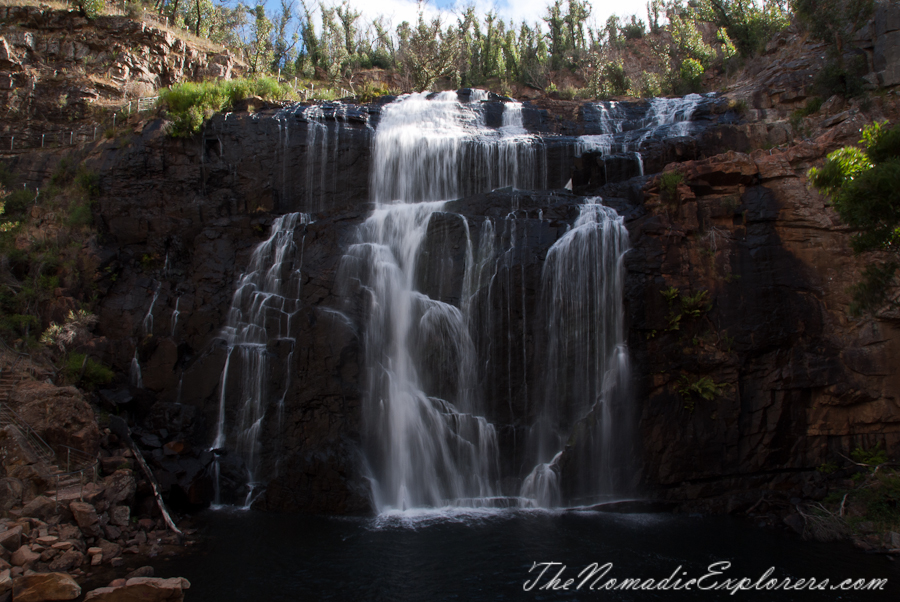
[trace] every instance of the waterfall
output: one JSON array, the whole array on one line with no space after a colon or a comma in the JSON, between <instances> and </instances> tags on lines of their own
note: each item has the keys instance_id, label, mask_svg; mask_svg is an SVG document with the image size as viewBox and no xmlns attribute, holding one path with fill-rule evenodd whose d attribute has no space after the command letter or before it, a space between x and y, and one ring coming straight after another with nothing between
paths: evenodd
<instances>
[{"instance_id":1,"label":"waterfall","mask_svg":"<svg viewBox=\"0 0 900 602\"><path fill-rule=\"evenodd\" d=\"M246 272L239 278L222 336L227 345L227 356L221 379L217 431L212 448L217 454L214 470L216 495L215 503L220 504L220 454L227 449L236 453L243 463L247 488L244 505L249 506L259 483L261 436L268 410L276 391L271 390L272 363L277 357L272 343L287 342L291 351L295 343L292 333L292 319L299 308L301 255L294 240L295 229L310 222L307 214L293 213L278 217L272 224L270 236L254 249ZM231 432L226 429L230 401L236 408L236 419ZM290 374L292 353L288 352L283 368L284 374ZM279 407L284 402L280 395Z\"/></svg>"},{"instance_id":2,"label":"waterfall","mask_svg":"<svg viewBox=\"0 0 900 602\"><path fill-rule=\"evenodd\" d=\"M493 495L496 455L496 435L469 395L473 349L462 312L454 306L430 298L415 289L416 264L430 218L445 203L437 202L400 204L376 209L360 230L361 242L349 247L341 268L345 278L358 279L370 297L365 336L367 389L363 415L366 426L366 449L373 482L373 499L379 511L417 507L435 507ZM454 399L442 399L428 394L422 386L423 358L432 352L444 353L443 364L456 382Z\"/></svg>"},{"instance_id":3,"label":"waterfall","mask_svg":"<svg viewBox=\"0 0 900 602\"><path fill-rule=\"evenodd\" d=\"M154 322L153 311L154 307L159 295L161 284L157 281L154 291L149 308L148 309L142 322L142 326L144 331L145 336L152 335Z\"/></svg>"},{"instance_id":4,"label":"waterfall","mask_svg":"<svg viewBox=\"0 0 900 602\"><path fill-rule=\"evenodd\" d=\"M623 307L624 279L623 257L628 248L628 234L621 217L612 209L599 204L599 199L590 199L581 209L574 226L550 247L542 272L542 314L546 322L547 341L544 365L544 389L540 408L529 438L529 446L536 459L535 467L522 485L521 496L534 499L540 504L560 499L558 462L564 445L584 452L579 464L583 474L579 475L586 491L613 493L619 480L615 473L627 466L628 441L621 441L630 432L627 384L629 380Z\"/></svg>"},{"instance_id":5,"label":"waterfall","mask_svg":"<svg viewBox=\"0 0 900 602\"><path fill-rule=\"evenodd\" d=\"M130 366L130 383L134 388L141 389L143 388L142 372L138 356L138 350L136 345L133 358L132 358Z\"/></svg>"},{"instance_id":6,"label":"waterfall","mask_svg":"<svg viewBox=\"0 0 900 602\"><path fill-rule=\"evenodd\" d=\"M425 93L407 95L384 107L380 123L376 131L370 184L374 201L380 205L394 201L413 202L450 200L500 187L538 188L547 177L537 163L537 141L525 132L521 118L521 106L510 108L510 118L504 113L504 124L510 120L500 131L486 126L481 102L460 103L457 92L443 92L433 95ZM478 94L472 93L473 101L480 98Z\"/></svg>"},{"instance_id":7,"label":"waterfall","mask_svg":"<svg viewBox=\"0 0 900 602\"><path fill-rule=\"evenodd\" d=\"M171 318L172 324L171 336L174 338L175 337L180 313L179 309L181 296L176 299L176 305Z\"/></svg>"},{"instance_id":8,"label":"waterfall","mask_svg":"<svg viewBox=\"0 0 900 602\"><path fill-rule=\"evenodd\" d=\"M374 504L379 511L452 505L482 505L499 491L497 432L485 417L478 388L477 350L472 336L483 326L475 315L480 305L474 301L494 271L493 225L485 221L476 255L466 219L460 216L466 247L460 307L428 296L421 289L419 265L433 216L444 211L446 201L501 186L534 188L546 179L536 164L535 139L523 128L521 104L506 103L500 130L487 127L480 101L487 97L483 91L472 91L469 102L460 102L458 93L410 94L386 106L375 134L371 186L376 208L359 230L359 241L348 249L341 266L341 281L358 285L366 299L365 336L367 387L364 405L365 444Z\"/></svg>"},{"instance_id":9,"label":"waterfall","mask_svg":"<svg viewBox=\"0 0 900 602\"><path fill-rule=\"evenodd\" d=\"M324 209L326 174L326 168L328 153L328 135L327 127L324 121L324 113L320 105L312 105L302 110L307 123L306 134L305 206L308 212L313 213ZM318 181L319 191L318 198L315 193L315 186Z\"/></svg>"},{"instance_id":10,"label":"waterfall","mask_svg":"<svg viewBox=\"0 0 900 602\"><path fill-rule=\"evenodd\" d=\"M525 257L528 222L518 219L518 199L500 225L487 218L471 230L465 217L447 213L447 201L503 186L538 190L546 184L537 140L525 129L521 103L506 102L499 128L487 127L481 93L473 90L467 103L455 92L407 95L384 107L374 140L370 186L375 206L342 259L338 277L347 301L362 304L366 381L363 406L363 443L373 502L379 512L420 507L510 505L557 506L570 496L563 491L565 455L575 453L583 466L586 492L613 493L621 479L628 430L628 366L624 335L622 257L628 246L622 217L593 198L582 207L577 222L550 249L543 267L541 308L547 340L533 388L526 383L529 373ZM496 402L506 397L510 424L531 418L525 459L533 469L522 481L514 501L502 498L498 432L487 411L506 413ZM463 268L458 298L444 291L442 275ZM604 120L609 136L621 135L625 127L615 121L620 111L612 104ZM481 379L505 369L509 391ZM496 327L507 330L502 355L494 351ZM455 232L452 248L440 246L448 228ZM515 416L514 400L529 416ZM660 119L670 119L671 112L659 110ZM570 453L564 445L573 440L577 443Z\"/></svg>"},{"instance_id":11,"label":"waterfall","mask_svg":"<svg viewBox=\"0 0 900 602\"><path fill-rule=\"evenodd\" d=\"M591 106L599 115L599 134L584 135L577 138L575 149L576 157L589 152L598 152L604 157L611 155L630 155L637 165L637 170L640 175L644 175L643 157L640 149L649 139L671 136L686 136L692 133L692 118L702 98L699 94L691 94L682 98L652 98L647 104L643 113L638 114L623 107L621 103L610 101L595 103Z\"/></svg>"}]
</instances>

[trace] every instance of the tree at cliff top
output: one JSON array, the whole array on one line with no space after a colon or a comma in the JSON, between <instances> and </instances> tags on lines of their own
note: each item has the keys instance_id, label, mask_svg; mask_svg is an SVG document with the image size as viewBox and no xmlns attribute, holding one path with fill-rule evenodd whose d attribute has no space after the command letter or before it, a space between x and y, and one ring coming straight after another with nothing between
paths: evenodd
<instances>
[{"instance_id":1,"label":"tree at cliff top","mask_svg":"<svg viewBox=\"0 0 900 602\"><path fill-rule=\"evenodd\" d=\"M884 251L892 255L893 259L872 263L865 269L862 281L853 287L852 314L880 309L887 299L887 292L894 279L900 257L900 125L888 130L885 123L872 123L863 129L862 147L844 147L829 154L822 169L812 168L809 172L809 179L816 188L828 197L841 219L856 230L852 238L854 252ZM891 305L898 306L897 301L890 301Z\"/></svg>"},{"instance_id":2,"label":"tree at cliff top","mask_svg":"<svg viewBox=\"0 0 900 602\"><path fill-rule=\"evenodd\" d=\"M614 15L601 24L589 20L596 13L589 0L548 0L545 13L537 23L506 21L494 9L480 15L473 5L459 8L454 14L442 13L438 27L421 2L419 19L392 24L387 16L368 20L347 0L282 0L270 14L259 0L252 6L239 2L230 9L222 0L144 0L144 7L166 16L170 23L229 46L251 66L251 72L318 80L353 89L361 71L378 67L394 74L383 79L407 84L397 92L434 86L489 87L509 94L514 83L557 92L564 98L628 94L642 96L680 93L699 88L704 73L738 63L731 58L749 56L762 48L771 36L787 26L790 20L789 0L650 0L647 4L648 29L636 15L625 21Z\"/></svg>"},{"instance_id":3,"label":"tree at cliff top","mask_svg":"<svg viewBox=\"0 0 900 602\"><path fill-rule=\"evenodd\" d=\"M437 79L451 74L458 51L457 37L453 26L443 29L440 18L435 18L430 21L426 21L420 9L416 26L412 27L404 22L398 30L401 50L400 62L411 81L411 86L421 92L429 88Z\"/></svg>"},{"instance_id":4,"label":"tree at cliff top","mask_svg":"<svg viewBox=\"0 0 900 602\"><path fill-rule=\"evenodd\" d=\"M76 0L75 5L81 15L89 19L93 19L99 16L104 7L105 4L104 0Z\"/></svg>"},{"instance_id":5,"label":"tree at cliff top","mask_svg":"<svg viewBox=\"0 0 900 602\"><path fill-rule=\"evenodd\" d=\"M790 11L787 0L700 0L697 4L700 16L704 21L716 24L719 28L723 28L741 56L749 56L763 49L770 38L790 24Z\"/></svg>"}]
</instances>

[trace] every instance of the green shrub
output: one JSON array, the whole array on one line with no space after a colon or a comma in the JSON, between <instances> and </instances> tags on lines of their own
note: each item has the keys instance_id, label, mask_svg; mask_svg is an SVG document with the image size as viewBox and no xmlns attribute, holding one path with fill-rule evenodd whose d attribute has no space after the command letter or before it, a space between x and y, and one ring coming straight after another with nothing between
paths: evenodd
<instances>
[{"instance_id":1,"label":"green shrub","mask_svg":"<svg viewBox=\"0 0 900 602\"><path fill-rule=\"evenodd\" d=\"M39 328L40 324L36 316L19 314L8 314L4 313L0 313L0 332L2 332L5 338L9 338L23 336Z\"/></svg>"},{"instance_id":2,"label":"green shrub","mask_svg":"<svg viewBox=\"0 0 900 602\"><path fill-rule=\"evenodd\" d=\"M634 15L632 15L631 20L621 27L622 36L627 40L634 39L639 39L643 37L645 32L645 26L643 21L639 19Z\"/></svg>"},{"instance_id":3,"label":"green shrub","mask_svg":"<svg viewBox=\"0 0 900 602\"><path fill-rule=\"evenodd\" d=\"M669 288L659 291L666 300L669 305L671 305L678 299L679 295L679 289L671 285Z\"/></svg>"},{"instance_id":4,"label":"green shrub","mask_svg":"<svg viewBox=\"0 0 900 602\"><path fill-rule=\"evenodd\" d=\"M666 201L678 201L678 186L682 184L684 180L684 177L682 173L677 171L670 171L663 173L660 179L660 188L662 195Z\"/></svg>"},{"instance_id":5,"label":"green shrub","mask_svg":"<svg viewBox=\"0 0 900 602\"><path fill-rule=\"evenodd\" d=\"M7 164L4 162L0 162L0 188L10 188L14 185L15 181L14 175Z\"/></svg>"},{"instance_id":6,"label":"green shrub","mask_svg":"<svg viewBox=\"0 0 900 602\"><path fill-rule=\"evenodd\" d=\"M576 96L577 90L576 88L570 86L566 86L559 90L559 98L562 100L574 100Z\"/></svg>"},{"instance_id":7,"label":"green shrub","mask_svg":"<svg viewBox=\"0 0 900 602\"><path fill-rule=\"evenodd\" d=\"M887 453L881 442L873 448L867 450L860 447L855 448L850 454L852 459L859 463L866 464L874 468L875 467L888 461Z\"/></svg>"},{"instance_id":8,"label":"green shrub","mask_svg":"<svg viewBox=\"0 0 900 602\"><path fill-rule=\"evenodd\" d=\"M97 362L81 353L72 353L67 357L64 371L66 378L71 382L80 384L86 388L92 389L99 385L105 385L112 381L114 374L111 369L101 363Z\"/></svg>"},{"instance_id":9,"label":"green shrub","mask_svg":"<svg viewBox=\"0 0 900 602\"><path fill-rule=\"evenodd\" d=\"M75 0L75 4L78 9L80 14L85 17L92 20L99 16L105 6L104 0Z\"/></svg>"},{"instance_id":10,"label":"green shrub","mask_svg":"<svg viewBox=\"0 0 900 602\"><path fill-rule=\"evenodd\" d=\"M629 93L634 96L642 98L651 98L660 96L662 93L663 83L663 79L658 73L650 72L641 72L632 81L632 85Z\"/></svg>"},{"instance_id":11,"label":"green shrub","mask_svg":"<svg viewBox=\"0 0 900 602\"><path fill-rule=\"evenodd\" d=\"M836 94L846 98L859 97L865 93L865 81L862 76L868 71L865 57L857 56L846 62L831 59L819 72L814 79L814 88L822 97L829 97Z\"/></svg>"},{"instance_id":12,"label":"green shrub","mask_svg":"<svg viewBox=\"0 0 900 602\"><path fill-rule=\"evenodd\" d=\"M93 222L93 216L90 202L83 202L70 205L69 209L69 213L66 220L66 224L71 227L90 226Z\"/></svg>"},{"instance_id":13,"label":"green shrub","mask_svg":"<svg viewBox=\"0 0 900 602\"><path fill-rule=\"evenodd\" d=\"M14 191L4 198L5 208L5 214L14 217L19 217L25 214L31 207L35 200L35 192L27 189L22 188Z\"/></svg>"},{"instance_id":14,"label":"green shrub","mask_svg":"<svg viewBox=\"0 0 900 602\"><path fill-rule=\"evenodd\" d=\"M159 103L165 106L172 123L169 129L169 134L178 137L188 137L199 132L204 122L215 113L228 110L241 100L255 96L265 99L275 100L291 97L293 93L290 87L280 84L272 78L262 77L258 78L227 81L217 81L198 83L186 82L160 91Z\"/></svg>"},{"instance_id":15,"label":"green shrub","mask_svg":"<svg viewBox=\"0 0 900 602\"><path fill-rule=\"evenodd\" d=\"M742 0L701 0L698 4L701 17L726 30L728 36L741 56L747 57L763 49L768 41L776 34L790 25L790 11L784 6L784 2L773 1L761 2Z\"/></svg>"},{"instance_id":16,"label":"green shrub","mask_svg":"<svg viewBox=\"0 0 900 602\"><path fill-rule=\"evenodd\" d=\"M357 99L360 103L367 104L382 96L389 95L393 93L389 87L384 83L380 83L366 82L355 90Z\"/></svg>"},{"instance_id":17,"label":"green shrub","mask_svg":"<svg viewBox=\"0 0 900 602\"><path fill-rule=\"evenodd\" d=\"M705 71L703 65L697 60L692 58L688 58L681 63L680 72L680 76L688 91L693 92L700 92L702 77Z\"/></svg>"},{"instance_id":18,"label":"green shrub","mask_svg":"<svg viewBox=\"0 0 900 602\"><path fill-rule=\"evenodd\" d=\"M699 317L702 313L711 309L711 304L708 299L708 290L702 289L692 295L682 295L680 300L683 313L692 317Z\"/></svg>"},{"instance_id":19,"label":"green shrub","mask_svg":"<svg viewBox=\"0 0 900 602\"><path fill-rule=\"evenodd\" d=\"M886 251L894 255L894 260L875 261L866 267L861 281L852 288L853 296L851 312L856 313L876 309L886 301L887 290L893 283L900 253L900 187L896 186L900 179L900 125L888 130L885 122L865 126L860 142L865 148L845 147L830 153L822 167L809 169L808 176L811 184L827 197L843 222L854 230L851 240L854 251L858 253L875 250Z\"/></svg>"},{"instance_id":20,"label":"green shrub","mask_svg":"<svg viewBox=\"0 0 900 602\"><path fill-rule=\"evenodd\" d=\"M685 406L689 411L693 411L695 404L695 398L699 397L710 402L720 395L725 385L718 384L711 378L707 376L701 377L691 375L683 374L677 382L676 389L684 400Z\"/></svg>"}]
</instances>

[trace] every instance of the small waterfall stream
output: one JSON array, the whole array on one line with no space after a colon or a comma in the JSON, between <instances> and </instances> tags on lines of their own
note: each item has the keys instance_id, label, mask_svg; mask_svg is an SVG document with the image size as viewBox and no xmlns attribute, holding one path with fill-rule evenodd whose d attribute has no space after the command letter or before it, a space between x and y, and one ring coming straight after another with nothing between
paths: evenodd
<instances>
[{"instance_id":1,"label":"small waterfall stream","mask_svg":"<svg viewBox=\"0 0 900 602\"><path fill-rule=\"evenodd\" d=\"M547 334L544 386L537 420L530 432L530 447L537 455L534 469L523 483L520 496L537 500L541 506L556 505L560 499L558 465L563 448L577 446L588 451L579 463L579 482L594 484L585 488L599 494L614 494L616 468L628 463L622 451L629 448L630 429L626 390L629 377L625 336L623 256L628 249L628 234L622 218L612 209L599 204L599 199L588 199L571 229L555 242L548 252L542 275L542 308Z\"/></svg>"},{"instance_id":2,"label":"small waterfall stream","mask_svg":"<svg viewBox=\"0 0 900 602\"><path fill-rule=\"evenodd\" d=\"M291 321L298 308L300 283L301 255L294 240L295 229L309 222L308 214L293 213L281 216L273 222L269 238L258 245L253 252L247 270L239 279L222 335L227 345L227 357L222 375L216 435L212 448L217 454L214 467L215 504L221 504L221 454L226 450L235 453L241 460L246 477L247 489L243 505L249 507L257 487L261 444L260 440L272 395L270 365L275 354L270 347L276 341L286 341L292 350L295 340L292 336ZM226 417L231 407L235 408L236 415L230 433L226 428ZM290 352L283 370L286 375L290 372Z\"/></svg>"},{"instance_id":3,"label":"small waterfall stream","mask_svg":"<svg viewBox=\"0 0 900 602\"><path fill-rule=\"evenodd\" d=\"M642 112L635 112L634 107L627 107L615 101L605 101L587 105L592 111L596 111L599 124L600 133L578 136L575 149L576 156L581 156L587 153L600 152L604 160L615 155L630 157L636 163L638 175L644 175L644 165L642 151L648 141L654 137L689 136L693 130L692 118L703 97L698 94L691 94L682 98L651 98Z\"/></svg>"}]
</instances>

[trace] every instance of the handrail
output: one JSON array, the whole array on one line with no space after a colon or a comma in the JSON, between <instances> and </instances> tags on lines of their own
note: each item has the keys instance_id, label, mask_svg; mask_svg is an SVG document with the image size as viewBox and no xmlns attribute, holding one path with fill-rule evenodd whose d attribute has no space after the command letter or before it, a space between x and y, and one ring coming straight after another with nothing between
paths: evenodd
<instances>
[{"instance_id":1,"label":"handrail","mask_svg":"<svg viewBox=\"0 0 900 602\"><path fill-rule=\"evenodd\" d=\"M63 472L59 474L74 474L82 470L92 467L98 463L98 459L82 451L65 445L57 445L56 456L58 468ZM63 457L65 460L65 470L62 471Z\"/></svg>"},{"instance_id":2,"label":"handrail","mask_svg":"<svg viewBox=\"0 0 900 602\"><path fill-rule=\"evenodd\" d=\"M54 451L33 429L6 404L0 403L0 427L13 426L26 440L31 446L40 459L47 464L52 464L57 457Z\"/></svg>"},{"instance_id":3,"label":"handrail","mask_svg":"<svg viewBox=\"0 0 900 602\"><path fill-rule=\"evenodd\" d=\"M52 476L55 481L55 502L58 509L61 484L65 479L77 475L79 483L79 499L83 500L86 477L90 473L89 482L96 482L98 474L99 459L80 450L61 444L56 446L56 451L26 422L14 411L7 404L0 402L0 428L12 427L20 435L24 438L27 444L34 452L40 461L48 467L55 465L57 471ZM12 372L21 357L20 355L8 370ZM65 466L60 466L65 459Z\"/></svg>"}]
</instances>

